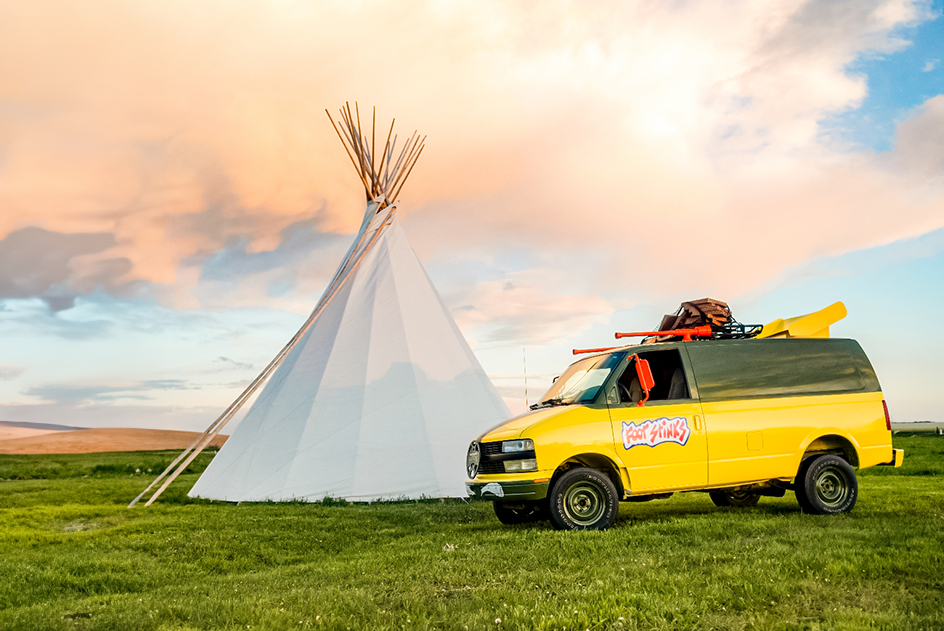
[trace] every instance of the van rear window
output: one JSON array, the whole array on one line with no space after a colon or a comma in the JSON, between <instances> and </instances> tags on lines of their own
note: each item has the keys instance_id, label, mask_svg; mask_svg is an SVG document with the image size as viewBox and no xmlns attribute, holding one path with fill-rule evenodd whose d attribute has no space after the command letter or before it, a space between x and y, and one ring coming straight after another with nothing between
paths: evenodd
<instances>
[{"instance_id":1,"label":"van rear window","mask_svg":"<svg viewBox=\"0 0 944 631\"><path fill-rule=\"evenodd\" d=\"M695 374L700 399L707 400L777 397L848 392L878 391L878 384L871 367L857 343L851 340L774 339L721 342L703 342L686 344ZM865 376L860 368L860 363L864 364ZM862 362L856 362L860 354Z\"/></svg>"}]
</instances>

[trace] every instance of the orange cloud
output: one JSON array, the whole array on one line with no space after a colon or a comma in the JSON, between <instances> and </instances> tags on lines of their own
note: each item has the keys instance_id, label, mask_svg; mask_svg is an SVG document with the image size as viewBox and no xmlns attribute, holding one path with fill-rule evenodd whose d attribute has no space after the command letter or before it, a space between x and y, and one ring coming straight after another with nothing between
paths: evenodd
<instances>
[{"instance_id":1,"label":"orange cloud","mask_svg":"<svg viewBox=\"0 0 944 631\"><path fill-rule=\"evenodd\" d=\"M175 306L221 305L220 294L192 264L245 239L247 253L275 251L289 225L317 216L321 232L354 231L364 198L324 112L350 99L377 106L384 125L395 113L401 134L418 127L429 136L426 150L402 197L416 247L425 260L482 257L500 250L537 252L550 273L527 277L528 292L557 296L555 260L583 260L586 286L570 295L620 294L640 285L654 294L687 291L723 296L743 293L798 262L921 234L944 225L940 162L929 159L917 170L912 156L941 151L921 146L924 127L941 128L936 100L902 129L894 160L829 145L818 134L819 119L862 102L868 86L844 68L864 51L890 51L902 46L892 29L927 18L922 3L902 1L829 3L690 3L677 7L655 4L550 2L535 10L497 2L465 4L412 1L405 3L348 2L337 4L214 2L51 4L0 3L0 237L30 225L60 232L111 233L116 245L72 263L93 270L107 260L126 259L131 265L116 282L144 280L162 284L161 299ZM271 271L246 278L238 300L268 302ZM300 271L302 286L314 288L329 271ZM478 289L482 301L501 305L487 284Z\"/></svg>"}]
</instances>

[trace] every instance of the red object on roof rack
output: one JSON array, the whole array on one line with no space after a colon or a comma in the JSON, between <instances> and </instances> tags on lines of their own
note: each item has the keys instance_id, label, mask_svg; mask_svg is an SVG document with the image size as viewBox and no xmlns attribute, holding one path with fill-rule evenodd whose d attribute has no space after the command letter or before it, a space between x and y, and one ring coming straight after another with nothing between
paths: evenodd
<instances>
[{"instance_id":1,"label":"red object on roof rack","mask_svg":"<svg viewBox=\"0 0 944 631\"><path fill-rule=\"evenodd\" d=\"M607 347L605 348L579 349L573 349L573 354L575 355L589 353L594 353L610 351L621 347Z\"/></svg>"},{"instance_id":2,"label":"red object on roof rack","mask_svg":"<svg viewBox=\"0 0 944 631\"><path fill-rule=\"evenodd\" d=\"M691 342L693 337L711 337L713 333L711 326L705 325L700 327L676 329L661 331L639 332L623 333L617 332L614 338L619 339L627 337L673 336L682 337L683 342Z\"/></svg>"}]
</instances>

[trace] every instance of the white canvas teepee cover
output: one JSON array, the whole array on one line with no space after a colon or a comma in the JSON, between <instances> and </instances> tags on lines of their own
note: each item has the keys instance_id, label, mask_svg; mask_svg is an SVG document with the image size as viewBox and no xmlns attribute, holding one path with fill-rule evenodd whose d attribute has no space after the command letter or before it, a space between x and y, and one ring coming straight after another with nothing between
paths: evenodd
<instances>
[{"instance_id":1,"label":"white canvas teepee cover","mask_svg":"<svg viewBox=\"0 0 944 631\"><path fill-rule=\"evenodd\" d=\"M264 384L264 389L239 426L192 489L190 496L236 501L305 499L315 500L330 496L356 500L456 496L464 495L464 455L468 441L489 426L509 417L508 411L466 343L396 222L396 199L425 145L415 131L398 149L392 122L385 142L377 147L375 111L369 136L362 134L359 109L344 105L338 126L326 111L370 199L358 235L321 299L300 329L221 415L128 505L133 507L151 492L144 505L149 507L188 466ZM383 149L378 161L375 149Z\"/></svg>"},{"instance_id":2,"label":"white canvas teepee cover","mask_svg":"<svg viewBox=\"0 0 944 631\"><path fill-rule=\"evenodd\" d=\"M410 246L390 206L376 215L377 201L370 203L360 235L345 261L357 256L356 245L364 234L380 231L375 241L315 321L281 363L250 410L190 492L190 496L235 501L343 498L351 500L465 496L465 453L471 439L510 414L469 347Z\"/></svg>"}]
</instances>

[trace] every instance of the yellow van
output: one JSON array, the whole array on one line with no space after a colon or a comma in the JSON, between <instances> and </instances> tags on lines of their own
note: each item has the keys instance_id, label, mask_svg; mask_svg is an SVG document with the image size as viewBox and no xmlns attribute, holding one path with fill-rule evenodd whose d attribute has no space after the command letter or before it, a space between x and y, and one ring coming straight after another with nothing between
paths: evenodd
<instances>
[{"instance_id":1,"label":"yellow van","mask_svg":"<svg viewBox=\"0 0 944 631\"><path fill-rule=\"evenodd\" d=\"M857 341L846 339L782 337L763 339L716 339L645 344L605 350L574 362L531 410L490 430L472 441L467 456L468 494L494 501L496 516L506 525L549 517L556 529L604 529L614 525L620 501L644 501L663 498L680 491L706 491L717 506L753 507L761 496L781 496L792 489L803 512L822 514L849 512L856 503L858 487L854 469L886 464L900 467L904 452L892 449L890 421L876 373Z\"/></svg>"}]
</instances>

